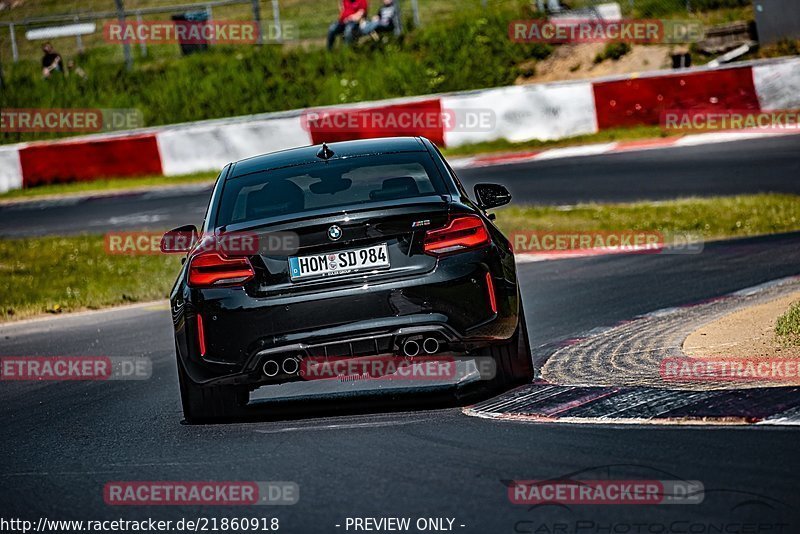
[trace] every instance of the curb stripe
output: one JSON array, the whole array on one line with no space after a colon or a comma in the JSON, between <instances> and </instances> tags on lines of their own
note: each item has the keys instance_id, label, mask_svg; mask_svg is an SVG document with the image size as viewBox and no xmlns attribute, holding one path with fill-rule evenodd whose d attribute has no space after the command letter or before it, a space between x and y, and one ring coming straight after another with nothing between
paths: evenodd
<instances>
[{"instance_id":1,"label":"curb stripe","mask_svg":"<svg viewBox=\"0 0 800 534\"><path fill-rule=\"evenodd\" d=\"M491 156L479 156L467 158L459 158L449 161L454 169L480 168L525 163L542 160L549 160L600 155L615 153L620 153L714 144L760 138L800 135L800 130L795 132L777 133L768 133L745 131L716 132L691 135L679 138L651 139L595 145L585 145L579 148L595 147L591 149L570 151L561 148L528 152L520 152Z\"/></svg>"}]
</instances>

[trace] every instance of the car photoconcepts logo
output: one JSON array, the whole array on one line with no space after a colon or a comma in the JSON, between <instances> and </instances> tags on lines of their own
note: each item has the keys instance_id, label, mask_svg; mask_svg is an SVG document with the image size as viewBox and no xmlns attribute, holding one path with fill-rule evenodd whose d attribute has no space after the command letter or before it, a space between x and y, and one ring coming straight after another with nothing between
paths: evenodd
<instances>
[{"instance_id":1,"label":"car photoconcepts logo","mask_svg":"<svg viewBox=\"0 0 800 534\"><path fill-rule=\"evenodd\" d=\"M337 225L332 225L328 230L328 237L333 241L337 241L341 238L343 233L341 228Z\"/></svg>"},{"instance_id":2,"label":"car photoconcepts logo","mask_svg":"<svg viewBox=\"0 0 800 534\"><path fill-rule=\"evenodd\" d=\"M785 521L792 510L788 504L773 498L749 491L729 488L707 488L701 481L684 479L660 469L636 464L618 464L592 467L553 478L526 480L501 480L511 504L525 506L527 513L514 522L511 532L523 534L553 533L574 534L607 534L612 533L643 534L648 533L671 534L731 532L787 533L796 531ZM673 510L658 517L654 516L653 505L696 505L701 511L693 513L684 507L674 506ZM623 505L624 512L614 512L612 506L601 512L598 506ZM635 473L648 473L641 477Z\"/></svg>"}]
</instances>

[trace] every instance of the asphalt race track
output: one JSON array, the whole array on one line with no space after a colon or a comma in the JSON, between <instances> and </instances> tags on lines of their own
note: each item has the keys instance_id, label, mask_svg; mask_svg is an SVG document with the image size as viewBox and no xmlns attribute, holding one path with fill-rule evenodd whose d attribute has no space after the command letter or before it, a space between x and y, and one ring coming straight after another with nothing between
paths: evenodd
<instances>
[{"instance_id":1,"label":"asphalt race track","mask_svg":"<svg viewBox=\"0 0 800 534\"><path fill-rule=\"evenodd\" d=\"M800 135L787 136L695 146L540 161L488 168L463 169L457 172L468 188L479 182L495 182L507 185L516 202L559 205L590 201L612 201L659 200L690 196L728 195L765 192L800 193ZM211 188L194 186L174 190L85 199L67 199L0 206L0 237L22 237L28 235L95 233L133 229L167 229L189 224L197 225L202 221Z\"/></svg>"},{"instance_id":2,"label":"asphalt race track","mask_svg":"<svg viewBox=\"0 0 800 534\"><path fill-rule=\"evenodd\" d=\"M0 326L0 355L33 356L79 355L146 356L154 362L152 378L144 381L40 383L0 382L0 454L3 459L0 498L1 515L33 519L171 519L207 517L278 517L282 532L344 532L347 517L454 517L454 531L469 533L787 533L800 533L798 427L664 427L534 424L485 420L464 416L447 394L395 399L348 400L288 416L262 405L252 420L229 425L189 426L182 423L169 313L165 303ZM559 342L657 309L691 303L800 273L800 233L709 244L702 254L610 256L519 265L528 322L537 365L541 365ZM580 200L621 200L762 191L800 192L798 160L800 141L797 137L679 149L625 154L461 172L467 182L481 176L509 184L523 200L564 203ZM513 505L505 489L508 480L561 479L587 472L589 478L697 480L705 487L703 503L677 505ZM108 481L169 481L212 480L293 481L300 486L300 502L285 507L114 507L104 504L103 487ZM48 233L61 213L2 209L2 231ZM124 214L142 214L141 199L97 201L104 218L116 207ZM81 215L96 223L96 210L85 207L66 212L63 230L79 229ZM169 200L155 201L171 225L188 222L169 209ZM200 210L200 195L187 198Z\"/></svg>"},{"instance_id":3,"label":"asphalt race track","mask_svg":"<svg viewBox=\"0 0 800 534\"><path fill-rule=\"evenodd\" d=\"M789 503L796 502L797 431L785 428L611 428L501 423L465 417L457 409L422 400L408 411L363 413L369 406L334 408L336 416L272 421L268 407L259 420L226 426L182 426L168 310L141 308L0 327L4 355L146 355L154 361L153 379L139 382L84 383L4 383L1 394L3 439L0 448L5 465L0 507L11 515L72 519L157 517L164 519L208 515L250 515L250 509L110 508L103 503L102 486L107 481L146 480L276 480L297 482L301 489L301 502L291 507L257 509L258 514L276 514L289 532L332 532L348 516L392 515L457 517L465 532L513 532L516 521L656 521L751 520L785 522L800 520ZM703 255L608 257L531 264L520 266L533 344L540 359L553 343L583 330L610 324L645 311L718 295L800 272L800 234L709 246ZM509 503L502 480L551 478L612 465L616 478L666 476L701 481L712 490L701 505L649 507L604 506L532 511Z\"/></svg>"}]
</instances>

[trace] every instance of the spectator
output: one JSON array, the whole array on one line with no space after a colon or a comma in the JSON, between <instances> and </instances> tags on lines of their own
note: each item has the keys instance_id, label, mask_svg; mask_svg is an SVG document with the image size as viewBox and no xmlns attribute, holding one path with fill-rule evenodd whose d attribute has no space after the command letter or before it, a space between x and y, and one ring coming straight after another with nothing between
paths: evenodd
<instances>
[{"instance_id":1,"label":"spectator","mask_svg":"<svg viewBox=\"0 0 800 534\"><path fill-rule=\"evenodd\" d=\"M63 72L62 58L53 48L51 43L47 42L42 47L44 54L42 58L42 73L44 78L46 79L50 77L52 72Z\"/></svg>"},{"instance_id":2,"label":"spectator","mask_svg":"<svg viewBox=\"0 0 800 534\"><path fill-rule=\"evenodd\" d=\"M368 8L367 0L342 0L342 3L338 20L329 27L327 42L328 50L332 50L337 35L344 34L344 42L348 45L352 44L359 30L359 23L366 15Z\"/></svg>"},{"instance_id":3,"label":"spectator","mask_svg":"<svg viewBox=\"0 0 800 534\"><path fill-rule=\"evenodd\" d=\"M380 33L393 31L396 27L396 20L398 15L394 0L383 0L383 5L379 8L378 13L373 19L372 21L366 23L361 29L362 33L369 34L376 32Z\"/></svg>"},{"instance_id":4,"label":"spectator","mask_svg":"<svg viewBox=\"0 0 800 534\"><path fill-rule=\"evenodd\" d=\"M85 70L78 66L74 60L71 59L67 61L65 73L68 76L74 76L82 80L88 79Z\"/></svg>"}]
</instances>

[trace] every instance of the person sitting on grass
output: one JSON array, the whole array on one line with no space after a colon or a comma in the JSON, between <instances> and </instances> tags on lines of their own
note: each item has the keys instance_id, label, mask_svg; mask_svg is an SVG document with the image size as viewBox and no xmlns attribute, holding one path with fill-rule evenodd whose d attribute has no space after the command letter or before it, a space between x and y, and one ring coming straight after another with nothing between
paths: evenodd
<instances>
[{"instance_id":1,"label":"person sitting on grass","mask_svg":"<svg viewBox=\"0 0 800 534\"><path fill-rule=\"evenodd\" d=\"M51 43L48 42L41 46L44 54L42 58L42 74L45 79L49 79L53 72L63 72L62 58L60 54L55 51Z\"/></svg>"},{"instance_id":2,"label":"person sitting on grass","mask_svg":"<svg viewBox=\"0 0 800 534\"><path fill-rule=\"evenodd\" d=\"M391 32L396 28L396 21L398 16L397 9L394 0L383 0L383 5L379 8L378 13L370 22L365 23L361 30L363 34L368 35L374 32L378 33Z\"/></svg>"},{"instance_id":3,"label":"person sitting on grass","mask_svg":"<svg viewBox=\"0 0 800 534\"><path fill-rule=\"evenodd\" d=\"M368 10L367 0L342 0L342 3L338 20L329 27L327 42L328 50L332 50L337 35L343 34L345 44L351 45L358 34L360 21L364 18Z\"/></svg>"},{"instance_id":4,"label":"person sitting on grass","mask_svg":"<svg viewBox=\"0 0 800 534\"><path fill-rule=\"evenodd\" d=\"M84 69L77 65L74 59L67 60L65 75L69 76L73 76L81 80L86 80L88 76L87 75Z\"/></svg>"}]
</instances>

